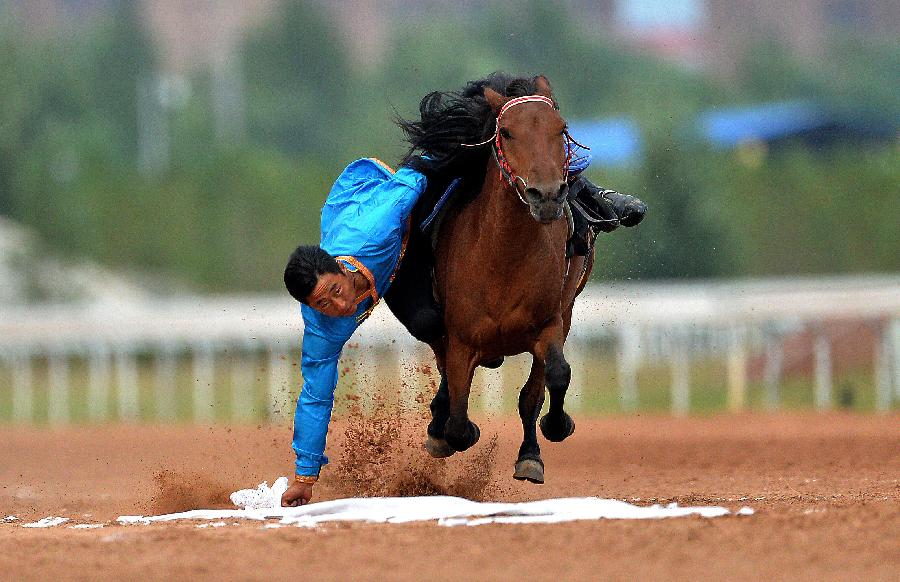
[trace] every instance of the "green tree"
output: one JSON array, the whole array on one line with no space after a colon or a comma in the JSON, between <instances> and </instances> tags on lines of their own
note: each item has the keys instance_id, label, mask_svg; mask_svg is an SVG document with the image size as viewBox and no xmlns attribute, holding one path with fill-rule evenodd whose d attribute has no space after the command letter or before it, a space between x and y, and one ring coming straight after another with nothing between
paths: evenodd
<instances>
[{"instance_id":1,"label":"green tree","mask_svg":"<svg viewBox=\"0 0 900 582\"><path fill-rule=\"evenodd\" d=\"M348 138L348 93L360 90L354 79L345 48L335 26L321 7L303 0L288 0L281 4L279 13L250 36L243 47L243 61L247 84L250 129L253 136L260 143L277 146L285 151L319 156L324 159L339 154L343 141Z\"/></svg>"},{"instance_id":2,"label":"green tree","mask_svg":"<svg viewBox=\"0 0 900 582\"><path fill-rule=\"evenodd\" d=\"M897 213L892 209L896 206L897 186L900 181L900 156L895 149L839 150L824 154L798 147L783 153L769 156L762 164L753 167L727 161L730 176L728 213L722 219L733 227L738 242L734 254L743 275L787 275L807 273L894 271L900 269L900 249L896 235Z\"/></svg>"},{"instance_id":3,"label":"green tree","mask_svg":"<svg viewBox=\"0 0 900 582\"><path fill-rule=\"evenodd\" d=\"M876 112L884 119L897 119L900 115L900 94L897 90L900 67L900 48L894 43L884 43L863 38L857 35L840 35L826 45L823 59L814 63L796 57L780 42L770 39L761 41L750 48L741 61L735 95L745 102L803 98L811 99L852 112Z\"/></svg>"},{"instance_id":4,"label":"green tree","mask_svg":"<svg viewBox=\"0 0 900 582\"><path fill-rule=\"evenodd\" d=\"M656 141L649 145L641 176L642 185L651 210L646 221L636 230L637 246L640 250L640 260L633 267L637 278L675 278L714 277L734 272L728 233L717 212L723 193L715 190L711 174L703 175L701 167L687 161L694 153L681 150L679 145L668 141Z\"/></svg>"},{"instance_id":5,"label":"green tree","mask_svg":"<svg viewBox=\"0 0 900 582\"><path fill-rule=\"evenodd\" d=\"M112 9L95 34L90 36L88 63L82 69L89 82L89 106L96 119L106 124L114 135L115 142L110 144L110 152L122 162L134 165L137 159L140 128L139 95L141 91L152 91L156 76L157 66L155 50L139 14L139 3L128 0L115 0Z\"/></svg>"}]
</instances>

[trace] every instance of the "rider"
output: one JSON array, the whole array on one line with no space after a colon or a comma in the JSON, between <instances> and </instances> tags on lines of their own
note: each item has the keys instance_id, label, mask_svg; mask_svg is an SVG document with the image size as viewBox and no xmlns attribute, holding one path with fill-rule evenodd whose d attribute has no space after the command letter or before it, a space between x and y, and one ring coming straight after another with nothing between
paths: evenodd
<instances>
[{"instance_id":1,"label":"rider","mask_svg":"<svg viewBox=\"0 0 900 582\"><path fill-rule=\"evenodd\" d=\"M281 499L283 506L303 505L309 501L321 467L329 461L323 452L338 378L338 360L345 343L389 289L405 252L412 225L410 218L414 205L428 184L425 175L407 165L395 172L377 159L360 159L350 164L337 179L328 196L321 214L321 242L319 246L300 246L291 255L284 274L284 282L290 294L300 302L304 326L301 369L303 384L295 412L293 446L296 456L295 479ZM571 195L584 206L590 206L607 222L593 223L608 231L619 225L633 226L642 220L646 207L633 197L598 188L582 177L576 177L570 185ZM403 290L399 281L394 294L403 297L402 301L387 300L388 306L413 335L422 341L433 342L443 336L443 326L429 286L421 289L407 283ZM401 306L418 305L417 311ZM588 251L575 244L575 250ZM410 269L409 259L404 266Z\"/></svg>"}]
</instances>

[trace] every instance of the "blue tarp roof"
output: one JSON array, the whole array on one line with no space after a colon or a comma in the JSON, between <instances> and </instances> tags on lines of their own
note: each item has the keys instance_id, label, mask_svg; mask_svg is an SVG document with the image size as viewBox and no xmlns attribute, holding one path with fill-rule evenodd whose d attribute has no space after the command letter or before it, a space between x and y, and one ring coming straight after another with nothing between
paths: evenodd
<instances>
[{"instance_id":1,"label":"blue tarp roof","mask_svg":"<svg viewBox=\"0 0 900 582\"><path fill-rule=\"evenodd\" d=\"M771 141L784 138L821 127L832 121L828 112L822 107L810 101L786 101L762 105L717 109L700 114L697 119L697 126L702 137L709 141L713 147L720 149L730 149L743 142L752 141Z\"/></svg>"},{"instance_id":2,"label":"blue tarp roof","mask_svg":"<svg viewBox=\"0 0 900 582\"><path fill-rule=\"evenodd\" d=\"M591 148L590 152L595 166L614 167L633 165L639 163L642 156L643 144L639 127L633 120L624 117L589 120L573 120L568 123L570 133L574 139Z\"/></svg>"},{"instance_id":3,"label":"blue tarp roof","mask_svg":"<svg viewBox=\"0 0 900 582\"><path fill-rule=\"evenodd\" d=\"M817 144L846 143L857 141L892 141L898 129L898 122L863 116L860 112L850 113L833 110L812 100L792 100L736 107L719 107L701 112L680 134L682 139L692 135L706 141L715 149L730 150L745 142L756 141L772 143L797 137ZM625 167L637 165L642 161L644 144L638 123L627 117L573 120L569 122L569 130L574 139L590 147L594 166L607 167Z\"/></svg>"}]
</instances>

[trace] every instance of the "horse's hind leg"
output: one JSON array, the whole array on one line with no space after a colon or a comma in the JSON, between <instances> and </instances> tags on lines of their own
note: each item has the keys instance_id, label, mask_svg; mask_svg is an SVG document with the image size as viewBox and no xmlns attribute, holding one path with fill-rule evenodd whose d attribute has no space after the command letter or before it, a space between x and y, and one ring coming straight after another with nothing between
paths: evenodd
<instances>
[{"instance_id":1,"label":"horse's hind leg","mask_svg":"<svg viewBox=\"0 0 900 582\"><path fill-rule=\"evenodd\" d=\"M445 439L445 426L449 418L450 412L449 406L450 400L448 385L446 374L442 373L440 385L430 405L432 417L427 430L427 439L424 446L429 455L435 458L445 458L454 454L454 449L450 447Z\"/></svg>"},{"instance_id":2,"label":"horse's hind leg","mask_svg":"<svg viewBox=\"0 0 900 582\"><path fill-rule=\"evenodd\" d=\"M519 396L519 413L522 421L524 437L515 466L514 478L518 480L526 480L539 484L544 482L544 465L540 455L540 448L537 441L536 430L537 417L543 404L544 400L545 366L538 357L534 357L531 370L528 379Z\"/></svg>"},{"instance_id":3,"label":"horse's hind leg","mask_svg":"<svg viewBox=\"0 0 900 582\"><path fill-rule=\"evenodd\" d=\"M571 369L562 352L562 342L549 344L545 351L545 379L547 388L550 394L550 404L548 413L541 418L540 423L541 432L550 442L561 442L574 433L575 427L573 419L564 410L565 397L571 378Z\"/></svg>"}]
</instances>

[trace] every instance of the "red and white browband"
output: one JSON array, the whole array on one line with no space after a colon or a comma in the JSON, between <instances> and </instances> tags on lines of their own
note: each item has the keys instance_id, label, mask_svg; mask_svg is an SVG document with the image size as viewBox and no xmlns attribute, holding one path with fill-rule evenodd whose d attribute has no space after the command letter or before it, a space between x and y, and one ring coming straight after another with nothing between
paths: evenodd
<instances>
[{"instance_id":1,"label":"red and white browband","mask_svg":"<svg viewBox=\"0 0 900 582\"><path fill-rule=\"evenodd\" d=\"M506 111L513 106L524 103L531 102L542 102L556 109L556 106L552 99L539 95L528 95L511 99L502 106L498 114L497 119L498 122Z\"/></svg>"},{"instance_id":2,"label":"red and white browband","mask_svg":"<svg viewBox=\"0 0 900 582\"><path fill-rule=\"evenodd\" d=\"M499 133L499 123L502 116L508 109L516 105L529 102L542 102L556 109L556 106L552 99L539 95L528 95L511 99L502 106L496 118L495 127L495 132L490 137L483 141L473 144L460 144L464 147L479 147L495 141Z\"/></svg>"},{"instance_id":3,"label":"red and white browband","mask_svg":"<svg viewBox=\"0 0 900 582\"><path fill-rule=\"evenodd\" d=\"M527 95L511 99L502 106L496 118L494 134L485 141L474 144L460 144L464 147L479 147L493 142L493 154L500 171L501 178L505 178L523 203L528 204L518 186L518 182L522 182L523 190L528 187L527 181L516 173L507 160L502 150L500 131L500 121L504 113L510 108L516 105L532 102L540 102L556 109L556 105L552 99L541 95ZM564 165L565 180L568 182L569 166L572 155L572 146L575 145L584 149L590 149L574 140L567 131L564 131L566 142L566 159Z\"/></svg>"}]
</instances>

